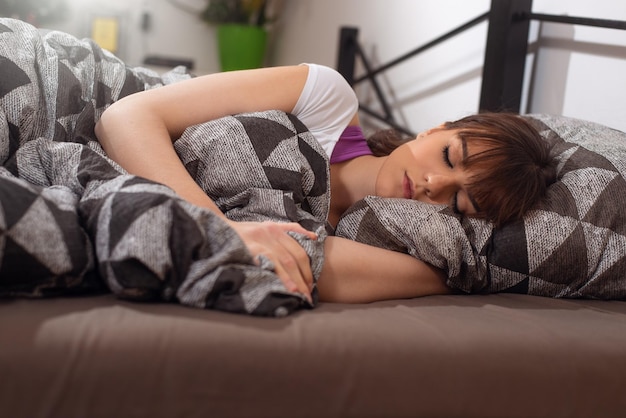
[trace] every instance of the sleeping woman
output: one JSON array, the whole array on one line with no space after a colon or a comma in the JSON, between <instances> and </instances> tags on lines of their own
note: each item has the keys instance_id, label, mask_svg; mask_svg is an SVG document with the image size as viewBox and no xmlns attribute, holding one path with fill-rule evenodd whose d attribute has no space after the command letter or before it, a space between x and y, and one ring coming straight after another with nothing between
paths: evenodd
<instances>
[{"instance_id":1,"label":"sleeping woman","mask_svg":"<svg viewBox=\"0 0 626 418\"><path fill-rule=\"evenodd\" d=\"M287 288L310 299L314 280L307 254L288 233L295 232L316 240L316 235L296 223L238 222L228 220L212 200L193 179L176 153L173 144L189 126L239 113L272 110L278 110L293 114L306 126L328 155L330 163L331 202L328 222L334 226L351 205L368 195L412 199L434 204L445 204L463 216L485 218L499 225L517 219L538 202L555 176L554 164L547 145L533 127L520 117L508 114L478 114L432 128L409 140L402 141L386 133L375 135L368 142L359 126L357 99L352 89L336 71L320 65L304 64L300 65L211 74L130 95L112 104L104 113L96 126L96 135L107 154L129 172L169 186L181 197L189 202L209 209L223 218L241 238L254 257L263 256L271 261L277 274ZM359 302L449 293L443 272L406 254L381 249L331 235L324 240L324 265L316 285L322 301Z\"/></svg>"}]
</instances>

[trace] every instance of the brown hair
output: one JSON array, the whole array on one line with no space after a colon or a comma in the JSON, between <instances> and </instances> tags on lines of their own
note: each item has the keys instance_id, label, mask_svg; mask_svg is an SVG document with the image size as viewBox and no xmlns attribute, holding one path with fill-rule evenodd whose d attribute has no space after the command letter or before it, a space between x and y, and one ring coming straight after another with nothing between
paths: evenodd
<instances>
[{"instance_id":1,"label":"brown hair","mask_svg":"<svg viewBox=\"0 0 626 418\"><path fill-rule=\"evenodd\" d=\"M413 139L413 138L404 136L398 131L394 129L387 129L385 130L381 130L376 132L367 138L367 144L374 156L380 157L389 155L391 152L404 143Z\"/></svg>"},{"instance_id":2,"label":"brown hair","mask_svg":"<svg viewBox=\"0 0 626 418\"><path fill-rule=\"evenodd\" d=\"M452 129L459 130L458 136L469 145L481 145L483 150L468 156L464 163L465 168L473 172L468 189L476 204L478 212L475 216L482 217L494 222L498 226L510 221L519 219L544 196L549 185L556 180L556 164L548 144L530 122L516 114L504 113L481 113L450 122L445 123L443 129ZM377 144L376 149L388 149L395 144L402 144L406 140L397 135L394 141L387 139L384 146ZM372 140L378 141L385 138L375 134ZM386 130L386 136L390 137L391 133Z\"/></svg>"}]
</instances>

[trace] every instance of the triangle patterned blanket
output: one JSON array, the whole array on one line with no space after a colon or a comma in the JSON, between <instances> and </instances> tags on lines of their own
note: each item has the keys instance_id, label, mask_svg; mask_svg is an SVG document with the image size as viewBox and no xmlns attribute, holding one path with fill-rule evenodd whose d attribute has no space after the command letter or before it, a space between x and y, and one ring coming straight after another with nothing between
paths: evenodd
<instances>
[{"instance_id":1,"label":"triangle patterned blanket","mask_svg":"<svg viewBox=\"0 0 626 418\"><path fill-rule=\"evenodd\" d=\"M236 233L214 213L181 200L168 187L128 174L105 155L94 134L95 123L108 105L126 95L182 80L190 76L178 68L161 76L143 68L132 68L88 40L80 40L61 32L41 32L21 21L0 18L0 191L0 297L26 296L34 297L110 290L125 299L176 302L190 306L257 315L281 316L310 305L302 296L288 292L268 264L256 265ZM310 257L315 278L322 268L325 221L329 205L328 162L319 144L297 119L280 111L228 117L189 128L174 146L189 170L229 217L235 220L297 222L321 236L316 242L294 234Z\"/></svg>"}]
</instances>

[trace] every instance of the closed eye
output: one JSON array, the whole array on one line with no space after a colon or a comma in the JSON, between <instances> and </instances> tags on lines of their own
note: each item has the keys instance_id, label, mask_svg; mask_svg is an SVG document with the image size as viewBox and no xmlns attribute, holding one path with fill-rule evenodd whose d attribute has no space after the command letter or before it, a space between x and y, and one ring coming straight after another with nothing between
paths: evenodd
<instances>
[{"instance_id":1,"label":"closed eye","mask_svg":"<svg viewBox=\"0 0 626 418\"><path fill-rule=\"evenodd\" d=\"M442 151L442 155L444 163L445 163L448 167L453 168L453 166L450 160L449 153L449 146L445 146Z\"/></svg>"},{"instance_id":2,"label":"closed eye","mask_svg":"<svg viewBox=\"0 0 626 418\"><path fill-rule=\"evenodd\" d=\"M458 214L462 214L458 207L458 193L455 193L452 198L451 204L450 205L454 213Z\"/></svg>"},{"instance_id":3,"label":"closed eye","mask_svg":"<svg viewBox=\"0 0 626 418\"><path fill-rule=\"evenodd\" d=\"M454 167L451 161L450 162L449 151L449 146L445 146L442 151L442 155L444 163L450 168ZM461 214L461 212L458 207L458 193L454 193L454 194L450 203L450 207L451 207L454 213Z\"/></svg>"}]
</instances>

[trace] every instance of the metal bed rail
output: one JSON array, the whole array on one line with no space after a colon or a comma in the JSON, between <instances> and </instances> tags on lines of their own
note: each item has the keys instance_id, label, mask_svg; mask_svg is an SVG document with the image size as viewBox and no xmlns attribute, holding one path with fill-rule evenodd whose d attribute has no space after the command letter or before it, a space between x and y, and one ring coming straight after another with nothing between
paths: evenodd
<instances>
[{"instance_id":1,"label":"metal bed rail","mask_svg":"<svg viewBox=\"0 0 626 418\"><path fill-rule=\"evenodd\" d=\"M490 10L429 42L375 68L371 64L358 41L358 27L342 27L340 31L337 64L337 69L346 79L353 86L366 81L370 82L383 112L373 110L370 106L361 105L360 110L396 129L406 134L413 135L411 130L400 125L395 119L391 108L376 78L381 73L402 63L462 33L486 20L489 23L483 68L479 107L478 111L502 111L519 112L523 93L523 84L531 21L551 22L613 29L626 30L626 21L532 13L532 0L492 0ZM355 71L357 57L362 64L365 73L357 77Z\"/></svg>"}]
</instances>

